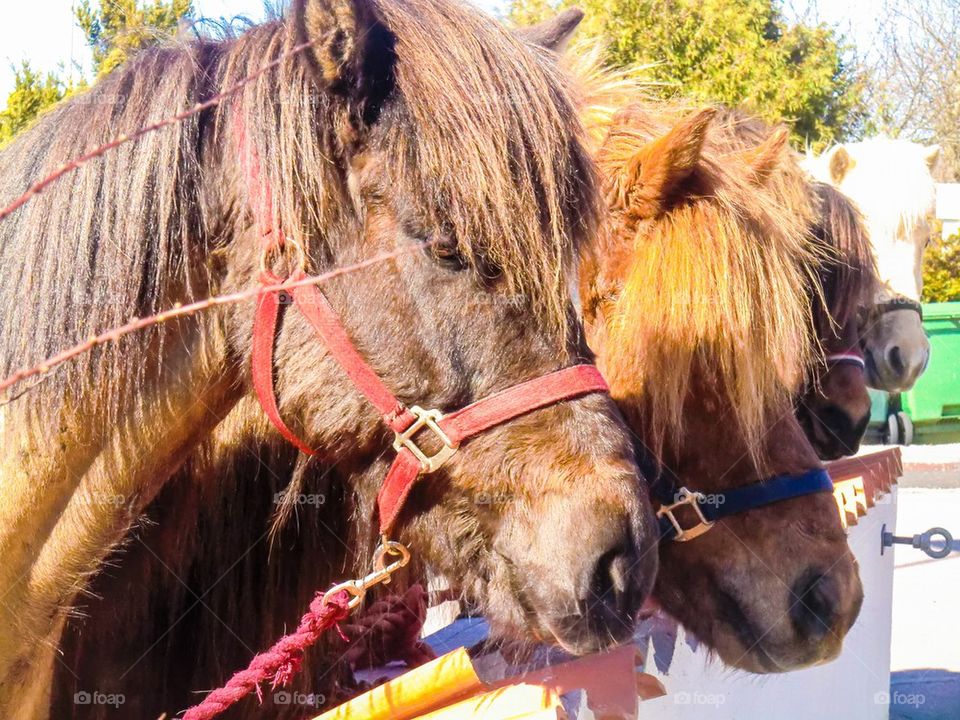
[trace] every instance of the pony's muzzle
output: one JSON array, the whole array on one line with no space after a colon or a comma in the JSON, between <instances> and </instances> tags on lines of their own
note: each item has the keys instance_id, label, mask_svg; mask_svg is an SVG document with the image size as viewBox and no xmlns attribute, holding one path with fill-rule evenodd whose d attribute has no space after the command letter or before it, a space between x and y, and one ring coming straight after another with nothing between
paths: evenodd
<instances>
[{"instance_id":1,"label":"pony's muzzle","mask_svg":"<svg viewBox=\"0 0 960 720\"><path fill-rule=\"evenodd\" d=\"M634 517L602 517L588 518L581 515L577 524L580 529L569 538L577 545L579 561L571 565L570 587L564 589L562 581L556 589L554 598L548 600L548 607L552 606L548 625L565 648L578 654L592 652L626 640L632 635L639 610L650 592L658 555L655 547L648 547L640 540L636 530L638 523Z\"/></svg>"},{"instance_id":2,"label":"pony's muzzle","mask_svg":"<svg viewBox=\"0 0 960 720\"><path fill-rule=\"evenodd\" d=\"M807 661L823 662L837 656L842 646L842 639L858 617L864 594L859 579L848 585L844 574L811 568L796 581L791 588L790 597L791 604L789 614L791 624L801 647L805 647L810 656Z\"/></svg>"},{"instance_id":3,"label":"pony's muzzle","mask_svg":"<svg viewBox=\"0 0 960 720\"><path fill-rule=\"evenodd\" d=\"M817 410L816 414L818 421L822 423L824 432L816 433L817 437L813 438L815 448L822 460L834 460L838 458L855 454L858 450L870 418L869 409L857 417L852 416L851 409L831 404Z\"/></svg>"},{"instance_id":4,"label":"pony's muzzle","mask_svg":"<svg viewBox=\"0 0 960 720\"><path fill-rule=\"evenodd\" d=\"M841 599L838 584L831 576L816 573L812 573L796 582L792 590L795 601L790 610L791 620L798 635L806 640L819 641L832 631L839 613L839 607Z\"/></svg>"},{"instance_id":5,"label":"pony's muzzle","mask_svg":"<svg viewBox=\"0 0 960 720\"><path fill-rule=\"evenodd\" d=\"M907 388L912 387L916 380L925 369L929 360L929 345L914 348L911 352L898 345L894 345L887 350L886 357L887 368L891 371L893 379L902 387Z\"/></svg>"}]
</instances>

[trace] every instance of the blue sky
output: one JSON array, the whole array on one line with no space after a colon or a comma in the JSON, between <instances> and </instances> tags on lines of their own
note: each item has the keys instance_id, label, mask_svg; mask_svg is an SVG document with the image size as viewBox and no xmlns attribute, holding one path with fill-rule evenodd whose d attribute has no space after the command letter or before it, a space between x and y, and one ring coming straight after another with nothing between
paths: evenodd
<instances>
[{"instance_id":1,"label":"blue sky","mask_svg":"<svg viewBox=\"0 0 960 720\"><path fill-rule=\"evenodd\" d=\"M72 7L78 0L29 0L25 2L8 3L12 6L4 9L4 20L0 27L0 105L5 104L5 99L12 88L14 74L11 67L28 58L34 68L41 71L55 70L62 65L66 74L89 71L89 51L79 30L73 22ZM834 24L857 41L863 51L868 50L871 36L877 25L877 16L882 0L848 0L842 3L831 0L822 0L818 4L820 19ZM193 0L200 15L214 18L244 16L257 20L264 18L263 0ZM506 4L506 0L473 0L487 11L501 8Z\"/></svg>"}]
</instances>

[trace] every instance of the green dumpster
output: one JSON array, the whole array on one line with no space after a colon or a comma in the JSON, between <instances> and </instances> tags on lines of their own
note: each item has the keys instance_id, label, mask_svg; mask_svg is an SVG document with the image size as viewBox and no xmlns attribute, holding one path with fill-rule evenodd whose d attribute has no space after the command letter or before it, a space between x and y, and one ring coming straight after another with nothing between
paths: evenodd
<instances>
[{"instance_id":1,"label":"green dumpster","mask_svg":"<svg viewBox=\"0 0 960 720\"><path fill-rule=\"evenodd\" d=\"M914 442L954 442L960 439L960 302L924 304L924 328L930 340L931 354L929 366L911 390L901 395L902 408L914 423Z\"/></svg>"},{"instance_id":2,"label":"green dumpster","mask_svg":"<svg viewBox=\"0 0 960 720\"><path fill-rule=\"evenodd\" d=\"M870 425L885 425L888 414L889 394L885 391L868 388L868 392L871 402Z\"/></svg>"}]
</instances>

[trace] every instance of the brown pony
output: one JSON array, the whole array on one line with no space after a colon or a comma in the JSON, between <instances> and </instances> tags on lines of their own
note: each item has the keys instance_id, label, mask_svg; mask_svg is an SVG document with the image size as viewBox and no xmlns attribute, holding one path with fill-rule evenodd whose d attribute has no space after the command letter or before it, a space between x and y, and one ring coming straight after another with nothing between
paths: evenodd
<instances>
[{"instance_id":1,"label":"brown pony","mask_svg":"<svg viewBox=\"0 0 960 720\"><path fill-rule=\"evenodd\" d=\"M593 267L588 264L581 284L589 337L620 407L647 450L660 461L660 481L653 491L661 503L677 500L668 496L681 486L721 501L730 491L779 475L799 475L820 465L792 410L794 396L814 354L808 327L807 269L812 262L804 225L759 184L783 149L782 136L757 149L752 163L734 163L708 139L714 110L688 114L661 106L632 105L617 113L597 157L607 185L613 224ZM730 664L757 672L785 671L833 658L859 611L863 591L831 493L821 492L726 517L694 541L662 543L655 599Z\"/></svg>"},{"instance_id":2,"label":"brown pony","mask_svg":"<svg viewBox=\"0 0 960 720\"><path fill-rule=\"evenodd\" d=\"M823 357L817 369L809 375L797 402L797 414L821 459L830 460L857 453L869 422L871 405L862 355L863 319L873 304L878 281L876 266L860 213L848 198L828 184L814 181L810 185L821 212L812 229L815 238L829 254L820 263L818 273L823 296L814 298L814 328L823 349Z\"/></svg>"},{"instance_id":3,"label":"brown pony","mask_svg":"<svg viewBox=\"0 0 960 720\"><path fill-rule=\"evenodd\" d=\"M361 353L401 401L452 409L516 383L591 357L572 301L576 247L591 235L601 198L563 78L494 21L445 0L298 0L289 19L255 28L236 41L202 42L151 50L46 116L0 155L4 202L84 149L189 108L309 39L310 50L257 77L223 107L146 136L84 166L0 224L1 376L96 331L195 297L255 286L261 246L235 138L241 134L260 157L277 223L308 252L308 270L318 271L429 239L433 249L406 253L357 279L345 275L323 289ZM7 717L45 717L63 627L112 547L137 545L136 527L152 500L162 501L170 477L247 394L252 307L227 306L100 349L63 369L5 410L0 466L0 627L0 708ZM400 537L462 584L504 633L550 639L582 653L625 638L655 572L654 528L626 429L610 398L594 394L532 413L468 441L438 475L420 485L401 523ZM283 419L319 453L338 523L313 546L277 545L319 566L310 583L320 587L361 570L372 545L371 501L389 460L391 435L310 332L300 313L288 313L276 340L275 383ZM216 487L187 488L194 504L225 497L213 513L245 520L246 481L218 496ZM277 589L261 574L230 600L269 614ZM143 577L134 577L107 601L116 621ZM232 656L192 689L205 689L236 668ZM217 577L189 577L200 605ZM173 532L161 540L174 555L189 542ZM75 704L57 708L58 717L101 711ZM235 531L248 548L261 537L240 524ZM82 669L113 661L89 654L76 659ZM183 523L204 521L195 508L181 505ZM198 698L172 694L168 702L181 707ZM297 597L284 610L286 623L295 621ZM200 551L216 548L222 538L209 537ZM115 623L110 632L122 637L131 628Z\"/></svg>"},{"instance_id":4,"label":"brown pony","mask_svg":"<svg viewBox=\"0 0 960 720\"><path fill-rule=\"evenodd\" d=\"M809 372L797 400L797 416L821 458L831 460L856 453L869 420L870 404L860 346L861 319L872 304L878 282L876 265L862 218L852 202L828 184L815 181L802 169L798 152L788 152L764 183L784 206L790 209L809 225L811 238L817 252L816 285L809 292L814 332L823 352ZM768 140L774 132L785 132L785 128L775 128L738 110L721 111L715 131L718 142L749 160L754 148Z\"/></svg>"},{"instance_id":5,"label":"brown pony","mask_svg":"<svg viewBox=\"0 0 960 720\"><path fill-rule=\"evenodd\" d=\"M809 328L811 274L817 258L809 243L808 220L767 185L784 161L786 136L780 135L735 157L712 126L715 110L692 112L681 106L636 102L644 93L628 71L612 73L601 67L599 50L594 49L565 58L576 82L582 114L605 182L612 218L595 254L583 261L581 293L589 339L620 406L639 439L638 452L659 461L659 478L651 491L661 504L675 502L682 487L720 503L731 492L777 476L814 473L821 464L793 412L794 398L817 353ZM831 493L820 492L728 516L690 542L662 542L655 599L731 665L759 672L784 671L833 658L859 611L863 591ZM541 26L522 33L532 42L562 35ZM575 27L576 14L556 19Z\"/></svg>"}]
</instances>

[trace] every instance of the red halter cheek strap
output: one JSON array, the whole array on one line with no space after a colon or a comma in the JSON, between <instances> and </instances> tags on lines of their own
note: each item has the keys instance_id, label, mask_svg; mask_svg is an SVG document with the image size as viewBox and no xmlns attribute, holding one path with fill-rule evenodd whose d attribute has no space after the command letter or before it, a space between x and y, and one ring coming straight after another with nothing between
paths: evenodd
<instances>
[{"instance_id":1,"label":"red halter cheek strap","mask_svg":"<svg viewBox=\"0 0 960 720\"><path fill-rule=\"evenodd\" d=\"M273 353L281 307L291 301L312 326L318 338L343 369L353 384L379 412L383 421L396 434L393 446L397 454L377 495L381 535L389 535L412 488L419 477L436 471L454 455L463 441L532 411L595 392L609 393L608 385L594 365L576 365L515 385L448 414L415 406L408 408L394 395L360 354L323 293L314 285L297 286L290 292L267 289L284 281L267 268L270 256L291 246L301 252L301 261L305 260L298 245L289 241L274 220L272 194L260 171L259 162L245 135L239 112L235 118L236 135L245 169L244 177L251 206L264 242L263 266L260 279L262 289L257 300L252 337L252 378L254 390L264 412L283 437L302 451L311 455L315 452L287 426L280 413L273 385ZM442 449L430 456L416 444L415 437L421 430L430 430L442 442ZM294 282L306 276L302 267L287 279Z\"/></svg>"},{"instance_id":2,"label":"red halter cheek strap","mask_svg":"<svg viewBox=\"0 0 960 720\"><path fill-rule=\"evenodd\" d=\"M378 495L381 534L389 534L416 480L422 475L436 471L454 455L464 440L532 411L594 392L608 392L608 385L594 365L576 365L513 386L446 415L436 410L425 410L417 406L409 409L397 399L358 352L324 295L314 286L300 286L293 290L293 302L312 326L318 338L344 370L354 385L380 413L382 419L395 433L394 449L398 451ZM288 427L281 417L273 387L273 349L283 291L264 290L259 297L254 321L252 363L253 385L261 407L282 436L305 453L314 454L313 450ZM432 431L442 443L442 449L430 456L415 443L414 436L424 428ZM278 284L281 279L266 273L262 280L265 287ZM303 276L299 273L289 279L296 280Z\"/></svg>"}]
</instances>

